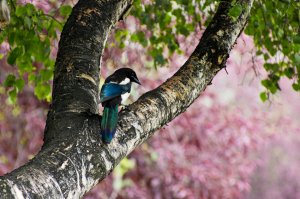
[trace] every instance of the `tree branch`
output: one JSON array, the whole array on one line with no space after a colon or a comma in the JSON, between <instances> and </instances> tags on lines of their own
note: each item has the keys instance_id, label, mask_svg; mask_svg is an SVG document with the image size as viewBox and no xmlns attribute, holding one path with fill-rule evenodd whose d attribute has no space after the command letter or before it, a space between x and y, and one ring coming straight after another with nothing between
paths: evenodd
<instances>
[{"instance_id":1,"label":"tree branch","mask_svg":"<svg viewBox=\"0 0 300 199\"><path fill-rule=\"evenodd\" d=\"M139 100L120 113L120 119L115 139L108 145L102 143L99 133L100 129L99 117L93 113L98 113L97 109L99 89L99 70L100 60L108 33L111 28L132 3L132 0L114 0L110 1L98 0L81 0L74 8L72 13L64 28L59 46L59 51L56 64L53 93L53 102L48 114L45 132L45 144L37 156L25 165L0 178L0 196L6 198L80 198L96 184L107 176L118 163L136 147L147 139L158 129L186 110L212 80L216 73L224 67L230 51L244 27L252 5L253 0L241 0L236 2L242 4L243 10L237 20L233 20L228 13L232 5L226 1L222 1L211 23L207 28L193 54L175 75L157 88L141 96Z\"/></svg>"}]
</instances>

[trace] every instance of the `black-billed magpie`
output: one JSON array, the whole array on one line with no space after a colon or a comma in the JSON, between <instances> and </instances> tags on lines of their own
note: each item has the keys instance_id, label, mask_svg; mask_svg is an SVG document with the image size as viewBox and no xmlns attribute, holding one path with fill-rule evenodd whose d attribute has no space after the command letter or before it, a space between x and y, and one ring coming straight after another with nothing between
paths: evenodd
<instances>
[{"instance_id":1,"label":"black-billed magpie","mask_svg":"<svg viewBox=\"0 0 300 199\"><path fill-rule=\"evenodd\" d=\"M104 84L101 89L100 94L100 101L104 108L101 123L101 130L102 140L106 143L110 143L114 136L116 129L118 118L118 108L130 95L132 81L138 84L141 84L136 74L132 69L128 68L122 68L117 70L111 75L107 77Z\"/></svg>"}]
</instances>

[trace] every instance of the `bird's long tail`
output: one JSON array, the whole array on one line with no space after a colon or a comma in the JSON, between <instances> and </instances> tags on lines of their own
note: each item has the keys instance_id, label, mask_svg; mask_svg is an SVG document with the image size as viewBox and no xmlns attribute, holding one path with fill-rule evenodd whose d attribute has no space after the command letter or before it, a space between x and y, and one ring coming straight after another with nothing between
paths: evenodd
<instances>
[{"instance_id":1,"label":"bird's long tail","mask_svg":"<svg viewBox=\"0 0 300 199\"><path fill-rule=\"evenodd\" d=\"M116 131L116 129L118 118L118 105L116 105L112 107L104 107L101 123L101 133L103 142L108 143L110 143L113 138Z\"/></svg>"}]
</instances>

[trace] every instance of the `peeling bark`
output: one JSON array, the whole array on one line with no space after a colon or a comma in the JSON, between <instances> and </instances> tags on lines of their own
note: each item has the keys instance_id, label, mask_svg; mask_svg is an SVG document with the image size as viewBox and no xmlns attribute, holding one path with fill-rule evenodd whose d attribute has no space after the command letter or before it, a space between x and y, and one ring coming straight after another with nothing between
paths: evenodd
<instances>
[{"instance_id":1,"label":"peeling bark","mask_svg":"<svg viewBox=\"0 0 300 199\"><path fill-rule=\"evenodd\" d=\"M23 166L4 176L0 177L0 194L2 198L80 198L95 185L107 176L120 161L140 144L150 137L154 132L186 110L212 80L219 70L223 69L231 49L244 27L252 5L253 0L240 0L236 3L242 3L243 11L237 20L233 20L228 14L231 4L227 1L222 1L214 17L204 33L198 45L192 55L174 76L157 88L141 96L137 101L121 112L116 135L111 144L107 145L102 143L100 134L100 123L97 109L99 90L100 61L107 36L111 28L131 6L133 0L80 0L73 10L64 28L60 42L54 77L53 101L48 114L45 132L45 143L41 150L36 157Z\"/></svg>"}]
</instances>

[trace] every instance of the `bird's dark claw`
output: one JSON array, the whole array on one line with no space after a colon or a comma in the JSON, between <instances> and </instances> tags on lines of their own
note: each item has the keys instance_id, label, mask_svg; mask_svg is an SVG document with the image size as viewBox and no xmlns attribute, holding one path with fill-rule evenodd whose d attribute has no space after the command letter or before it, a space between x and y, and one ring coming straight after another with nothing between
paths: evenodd
<instances>
[{"instance_id":1,"label":"bird's dark claw","mask_svg":"<svg viewBox=\"0 0 300 199\"><path fill-rule=\"evenodd\" d=\"M123 111L123 110L128 109L128 105L120 105L120 110Z\"/></svg>"}]
</instances>

